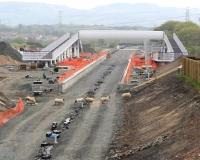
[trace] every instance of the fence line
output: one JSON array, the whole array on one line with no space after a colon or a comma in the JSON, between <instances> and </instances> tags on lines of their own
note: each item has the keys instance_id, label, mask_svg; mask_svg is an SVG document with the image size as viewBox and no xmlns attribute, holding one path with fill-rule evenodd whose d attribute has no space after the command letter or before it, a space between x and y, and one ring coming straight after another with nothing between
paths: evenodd
<instances>
[{"instance_id":1,"label":"fence line","mask_svg":"<svg viewBox=\"0 0 200 160\"><path fill-rule=\"evenodd\" d=\"M189 77L193 80L198 82L199 84L200 82L200 59L184 58L183 59L182 63L183 67L183 73L184 75Z\"/></svg>"}]
</instances>

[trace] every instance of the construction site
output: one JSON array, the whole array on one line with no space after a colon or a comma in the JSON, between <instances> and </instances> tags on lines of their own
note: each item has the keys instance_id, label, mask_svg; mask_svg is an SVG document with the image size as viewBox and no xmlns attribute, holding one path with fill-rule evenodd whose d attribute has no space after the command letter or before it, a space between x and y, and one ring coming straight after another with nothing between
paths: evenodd
<instances>
[{"instance_id":1,"label":"construction site","mask_svg":"<svg viewBox=\"0 0 200 160\"><path fill-rule=\"evenodd\" d=\"M175 33L171 39L162 31L94 30L83 30L72 35L68 33L58 39L39 51L24 51L14 52L10 46L5 44L0 45L1 52L13 53L4 59L0 67L0 160L40 160L45 159L66 160L116 160L120 159L129 160L200 160L200 145L198 141L200 130L199 126L200 104L200 92L183 78L189 76L195 81L200 82L200 60L188 56L188 52ZM97 53L84 52L83 43L103 39L108 43L112 40L118 40L118 45L113 48L106 48Z\"/></svg>"}]
</instances>

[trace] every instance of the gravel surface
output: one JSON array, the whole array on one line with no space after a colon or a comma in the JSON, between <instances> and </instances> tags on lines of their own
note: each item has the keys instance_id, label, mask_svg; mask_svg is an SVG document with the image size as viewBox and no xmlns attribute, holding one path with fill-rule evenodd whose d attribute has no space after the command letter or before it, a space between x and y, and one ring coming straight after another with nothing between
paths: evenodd
<instances>
[{"instance_id":1,"label":"gravel surface","mask_svg":"<svg viewBox=\"0 0 200 160\"><path fill-rule=\"evenodd\" d=\"M9 122L0 129L0 159L11 160L29 160L34 158L38 151L40 143L45 139L46 132L49 131L50 125L53 121L61 122L66 114L70 111L71 107L74 102L75 98L79 97L85 94L90 88L94 87L94 84L111 65L115 65L115 66L110 75L105 78L104 82L97 91L95 97L95 102L85 109L71 125L69 129L64 132L58 144L54 147L53 154L53 159L63 160L65 159L74 160L82 159L86 160L93 159L97 160L100 159L104 159L105 153L110 142L112 135L114 123L117 118L115 115L118 107L120 107L120 100L116 93L117 83L118 83L127 64L127 61L131 53L127 51L121 51L114 54L111 59L104 62L83 78L78 82L64 94L59 96L63 96L65 99L65 105L61 106L54 106L54 96L40 98L37 106L26 106L24 113ZM11 79L4 84L6 85L0 84L5 90L6 88L8 94L18 95L22 95L22 93L27 94L27 92L23 86L29 84L28 80L21 81L21 80L25 73L20 71L21 76L17 75L15 80ZM99 100L102 95L110 95L111 97L110 101L106 104L101 104ZM12 87L14 87L13 94L12 91Z\"/></svg>"}]
</instances>

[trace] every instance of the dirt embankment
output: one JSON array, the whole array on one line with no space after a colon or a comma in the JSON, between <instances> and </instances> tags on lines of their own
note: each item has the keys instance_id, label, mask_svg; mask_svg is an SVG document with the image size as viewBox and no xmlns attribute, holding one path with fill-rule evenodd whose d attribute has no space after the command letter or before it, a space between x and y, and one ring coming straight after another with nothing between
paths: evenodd
<instances>
[{"instance_id":1,"label":"dirt embankment","mask_svg":"<svg viewBox=\"0 0 200 160\"><path fill-rule=\"evenodd\" d=\"M21 56L19 52L11 47L10 44L9 44L5 42L0 42L0 65L13 65L18 64L21 60L22 57Z\"/></svg>"},{"instance_id":2,"label":"dirt embankment","mask_svg":"<svg viewBox=\"0 0 200 160\"><path fill-rule=\"evenodd\" d=\"M13 59L9 56L0 55L0 65L16 65L20 63L19 61Z\"/></svg>"},{"instance_id":3,"label":"dirt embankment","mask_svg":"<svg viewBox=\"0 0 200 160\"><path fill-rule=\"evenodd\" d=\"M200 94L190 86L185 84L184 82L176 77L175 73L161 79L145 89L133 96L133 98L124 105L123 114L124 116L122 125L115 135L108 154L108 159L140 160L200 160L200 145L199 141L200 133Z\"/></svg>"},{"instance_id":4,"label":"dirt embankment","mask_svg":"<svg viewBox=\"0 0 200 160\"><path fill-rule=\"evenodd\" d=\"M0 93L0 112L4 111L9 108L11 108L15 106L14 102L13 102L8 98L1 92Z\"/></svg>"}]
</instances>

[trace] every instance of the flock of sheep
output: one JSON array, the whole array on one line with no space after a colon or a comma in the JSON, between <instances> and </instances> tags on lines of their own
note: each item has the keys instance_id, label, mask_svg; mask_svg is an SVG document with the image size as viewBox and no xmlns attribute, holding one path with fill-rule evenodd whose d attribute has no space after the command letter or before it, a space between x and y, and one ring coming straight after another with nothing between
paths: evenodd
<instances>
[{"instance_id":1,"label":"flock of sheep","mask_svg":"<svg viewBox=\"0 0 200 160\"><path fill-rule=\"evenodd\" d=\"M79 111L83 109L85 105L88 106L92 103L96 101L100 101L102 103L100 104L105 104L109 102L111 98L109 95L105 96L101 96L99 100L95 99L95 95L94 97L96 91L103 82L103 80L98 80L95 84L95 89L88 91L86 96L78 98L75 99L73 106L73 111L68 114L67 115L63 121L59 124L57 122L53 122L50 127L50 131L47 132L46 135L47 140L41 143L39 152L35 159L39 160L44 159L51 159L52 155L51 156L51 151L54 147L54 144L58 143L58 140L61 136L63 131L70 128L69 127L69 126L71 123L77 116L80 112ZM55 105L64 105L65 101L64 98L55 98L54 101ZM129 92L121 94L121 97L124 99L128 99L131 97L131 93ZM113 66L112 65L105 73L104 71L103 78L105 78L109 73L110 75ZM34 97L26 97L27 102L36 103L36 101ZM49 143L49 140L53 140L53 142Z\"/></svg>"}]
</instances>

